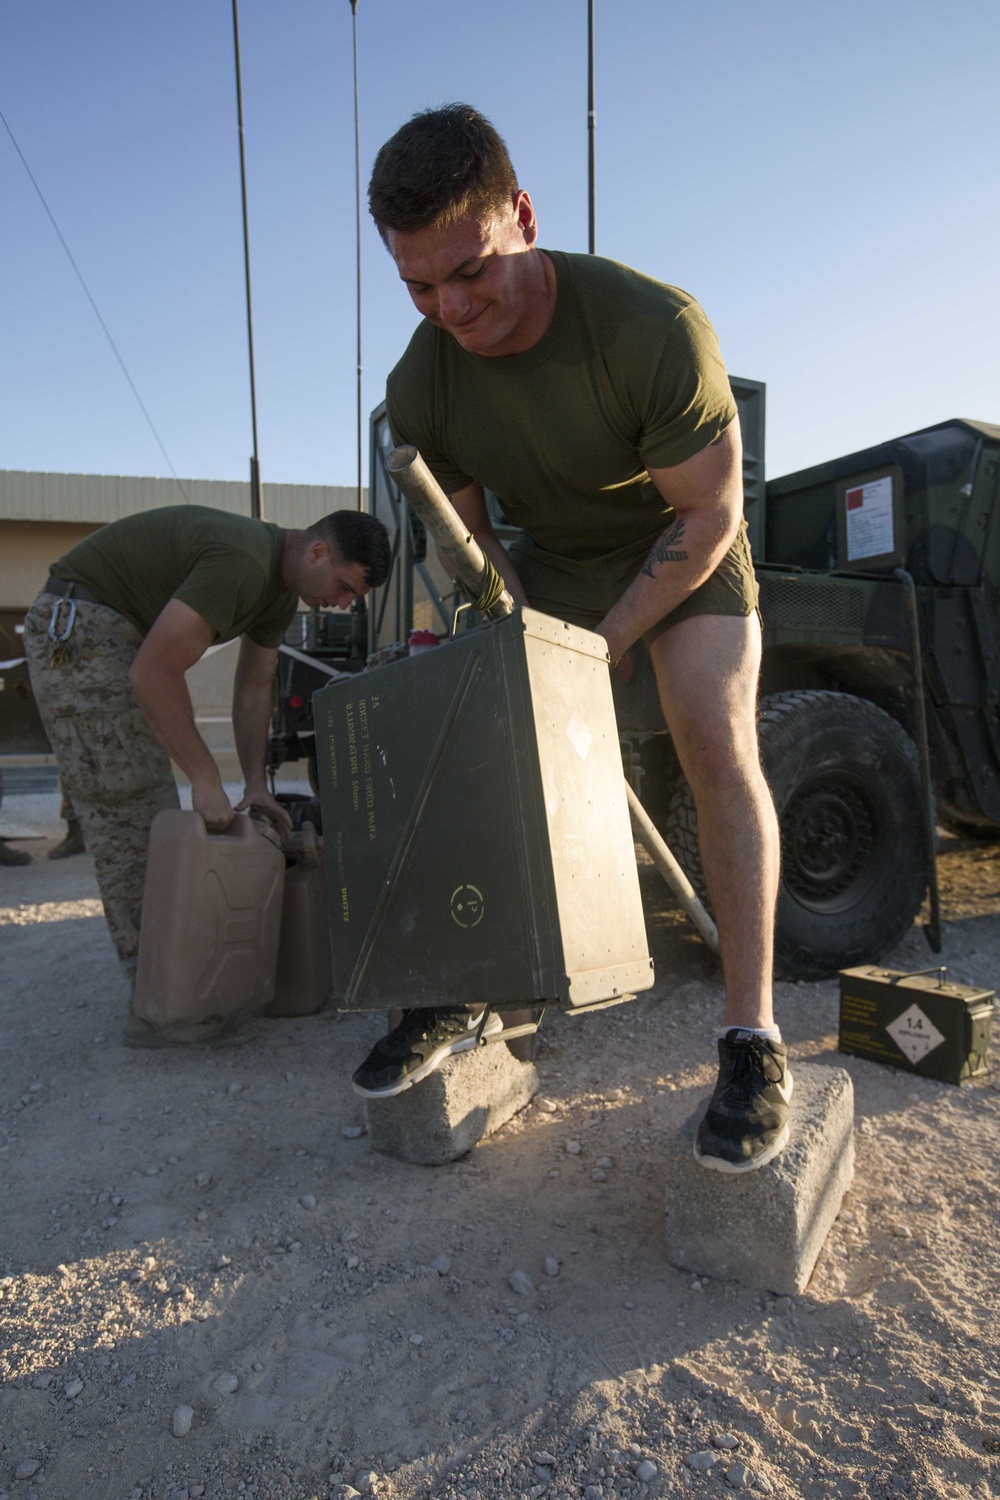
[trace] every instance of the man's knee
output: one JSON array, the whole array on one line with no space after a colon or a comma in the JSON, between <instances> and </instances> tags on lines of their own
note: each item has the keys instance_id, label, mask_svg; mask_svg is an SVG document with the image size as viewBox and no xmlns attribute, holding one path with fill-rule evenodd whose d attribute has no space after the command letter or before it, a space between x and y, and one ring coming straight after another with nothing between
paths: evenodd
<instances>
[{"instance_id":1,"label":"man's knee","mask_svg":"<svg viewBox=\"0 0 1000 1500\"><path fill-rule=\"evenodd\" d=\"M697 806L708 798L727 806L748 796L755 797L762 787L762 774L756 748L720 737L716 739L701 738L696 749L690 756L680 755L681 764L691 788Z\"/></svg>"}]
</instances>

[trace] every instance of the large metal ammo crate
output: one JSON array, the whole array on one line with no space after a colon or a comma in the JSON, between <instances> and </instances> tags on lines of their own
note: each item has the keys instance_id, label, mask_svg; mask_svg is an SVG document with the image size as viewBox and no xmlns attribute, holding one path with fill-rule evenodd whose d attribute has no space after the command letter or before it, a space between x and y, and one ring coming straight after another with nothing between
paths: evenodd
<instances>
[{"instance_id":1,"label":"large metal ammo crate","mask_svg":"<svg viewBox=\"0 0 1000 1500\"><path fill-rule=\"evenodd\" d=\"M527 608L426 652L332 683L313 698L327 865L335 991L342 1010L484 1003L507 1008L553 1001L572 1011L622 998L654 982L646 940L604 640Z\"/></svg>"}]
</instances>

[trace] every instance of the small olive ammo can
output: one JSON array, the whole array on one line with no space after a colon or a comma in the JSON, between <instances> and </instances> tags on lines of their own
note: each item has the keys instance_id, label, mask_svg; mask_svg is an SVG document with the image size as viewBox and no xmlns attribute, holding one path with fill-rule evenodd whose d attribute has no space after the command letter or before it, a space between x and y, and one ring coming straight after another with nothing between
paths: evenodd
<instances>
[{"instance_id":1,"label":"small olive ammo can","mask_svg":"<svg viewBox=\"0 0 1000 1500\"><path fill-rule=\"evenodd\" d=\"M595 634L529 609L517 609L509 617L463 633L440 647L332 682L313 697L337 1007L350 1011L481 1004L510 1008L554 1003L573 1011L623 999L653 983L604 640Z\"/></svg>"},{"instance_id":2,"label":"small olive ammo can","mask_svg":"<svg viewBox=\"0 0 1000 1500\"><path fill-rule=\"evenodd\" d=\"M954 1084L988 1073L994 992L947 981L944 968L914 973L897 972L871 965L840 971L840 1050L926 1077Z\"/></svg>"}]
</instances>

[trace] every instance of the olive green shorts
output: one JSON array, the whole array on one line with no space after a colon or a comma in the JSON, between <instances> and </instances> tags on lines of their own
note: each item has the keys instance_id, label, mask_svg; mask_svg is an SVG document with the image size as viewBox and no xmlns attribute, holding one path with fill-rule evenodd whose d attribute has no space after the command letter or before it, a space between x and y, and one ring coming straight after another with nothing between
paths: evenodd
<instances>
[{"instance_id":1,"label":"olive green shorts","mask_svg":"<svg viewBox=\"0 0 1000 1500\"><path fill-rule=\"evenodd\" d=\"M531 607L589 629L600 623L638 574L656 538L588 560L569 559L543 549L523 533L511 544L510 555ZM644 634L647 646L680 621L699 615L746 617L758 610L758 589L744 521L734 542L714 572L690 596Z\"/></svg>"}]
</instances>

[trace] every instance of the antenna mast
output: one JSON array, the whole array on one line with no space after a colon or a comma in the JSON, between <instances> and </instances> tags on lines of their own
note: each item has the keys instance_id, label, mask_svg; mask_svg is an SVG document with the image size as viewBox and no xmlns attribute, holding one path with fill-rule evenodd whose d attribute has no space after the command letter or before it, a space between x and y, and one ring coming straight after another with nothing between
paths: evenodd
<instances>
[{"instance_id":1,"label":"antenna mast","mask_svg":"<svg viewBox=\"0 0 1000 1500\"><path fill-rule=\"evenodd\" d=\"M358 38L357 27L357 0L350 0L352 16L354 105L355 172L356 186L356 314L357 336L357 508L359 512L363 511L363 422L362 399L362 305L361 238L362 230L359 108Z\"/></svg>"},{"instance_id":2,"label":"antenna mast","mask_svg":"<svg viewBox=\"0 0 1000 1500\"><path fill-rule=\"evenodd\" d=\"M250 491L252 516L261 520L263 513L258 453L258 436L253 331L245 147L238 7L238 0L232 0L232 6L240 163L247 319L253 451L250 462Z\"/></svg>"},{"instance_id":3,"label":"antenna mast","mask_svg":"<svg viewBox=\"0 0 1000 1500\"><path fill-rule=\"evenodd\" d=\"M587 117L588 139L588 215L589 227L588 248L590 255L596 252L596 194L595 171L595 140L596 120L594 74L595 70L594 53L594 12L595 0L588 0L588 112Z\"/></svg>"}]
</instances>

